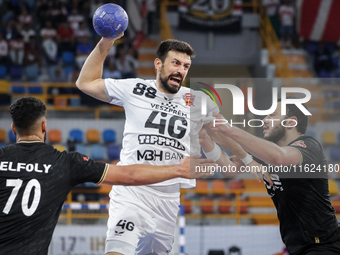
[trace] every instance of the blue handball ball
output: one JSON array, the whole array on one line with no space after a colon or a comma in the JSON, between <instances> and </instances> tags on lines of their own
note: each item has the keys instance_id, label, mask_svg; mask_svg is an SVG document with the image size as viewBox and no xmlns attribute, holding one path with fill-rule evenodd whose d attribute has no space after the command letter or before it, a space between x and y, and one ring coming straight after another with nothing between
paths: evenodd
<instances>
[{"instance_id":1,"label":"blue handball ball","mask_svg":"<svg viewBox=\"0 0 340 255\"><path fill-rule=\"evenodd\" d=\"M112 39L117 37L127 29L128 23L128 16L124 9L118 5L114 4L106 4L99 7L96 11L93 16L93 26L98 35L105 38Z\"/></svg>"}]
</instances>

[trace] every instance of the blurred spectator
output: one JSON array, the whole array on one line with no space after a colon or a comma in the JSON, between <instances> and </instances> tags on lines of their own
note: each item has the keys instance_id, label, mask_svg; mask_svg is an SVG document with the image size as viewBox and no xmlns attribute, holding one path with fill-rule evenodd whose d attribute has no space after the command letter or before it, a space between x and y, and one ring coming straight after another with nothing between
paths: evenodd
<instances>
[{"instance_id":1,"label":"blurred spectator","mask_svg":"<svg viewBox=\"0 0 340 255\"><path fill-rule=\"evenodd\" d=\"M79 70L78 67L75 66L72 71L68 76L67 78L67 82L75 83L78 78L79 74Z\"/></svg>"},{"instance_id":2,"label":"blurred spectator","mask_svg":"<svg viewBox=\"0 0 340 255\"><path fill-rule=\"evenodd\" d=\"M52 21L53 21L56 26L60 25L63 21L67 20L68 11L65 4L59 0L53 0L52 5L50 10L51 10Z\"/></svg>"},{"instance_id":3,"label":"blurred spectator","mask_svg":"<svg viewBox=\"0 0 340 255\"><path fill-rule=\"evenodd\" d=\"M282 5L280 6L279 11L280 18L281 24L281 44L283 48L291 48L292 44L292 39L294 32L294 22L295 12L290 0L284 0Z\"/></svg>"},{"instance_id":4,"label":"blurred spectator","mask_svg":"<svg viewBox=\"0 0 340 255\"><path fill-rule=\"evenodd\" d=\"M156 21L157 13L156 14L157 9L157 5L156 0L146 0L147 14L147 34L153 34L155 31L155 25L153 25L159 23Z\"/></svg>"},{"instance_id":5,"label":"blurred spectator","mask_svg":"<svg viewBox=\"0 0 340 255\"><path fill-rule=\"evenodd\" d=\"M16 25L17 25L14 19L10 19L5 26L5 27L2 33L3 33L4 39L7 39L5 40L9 41L18 37L19 33L17 28Z\"/></svg>"},{"instance_id":6,"label":"blurred spectator","mask_svg":"<svg viewBox=\"0 0 340 255\"><path fill-rule=\"evenodd\" d=\"M92 18L93 15L98 8L102 5L103 5L103 1L101 0L91 0L90 3L91 1L90 5L90 9L89 18Z\"/></svg>"},{"instance_id":7,"label":"blurred spectator","mask_svg":"<svg viewBox=\"0 0 340 255\"><path fill-rule=\"evenodd\" d=\"M68 23L67 20L63 21L57 30L58 46L58 48L59 52L68 51L73 51L74 49L74 40L75 42L74 32L69 23Z\"/></svg>"},{"instance_id":8,"label":"blurred spectator","mask_svg":"<svg viewBox=\"0 0 340 255\"><path fill-rule=\"evenodd\" d=\"M29 38L29 44L26 46L24 58L24 65L26 66L35 64L36 65L40 67L41 65L41 58L39 52L39 48L37 44L36 45L36 40L34 36Z\"/></svg>"},{"instance_id":9,"label":"blurred spectator","mask_svg":"<svg viewBox=\"0 0 340 255\"><path fill-rule=\"evenodd\" d=\"M27 0L12 0L11 3L11 9L13 10L17 17L18 16L22 13L23 10L28 10L30 9L30 5L25 1Z\"/></svg>"},{"instance_id":10,"label":"blurred spectator","mask_svg":"<svg viewBox=\"0 0 340 255\"><path fill-rule=\"evenodd\" d=\"M76 49L76 56L75 60L77 64L78 68L81 68L87 57L91 52L93 50L93 46L89 42L89 37L85 36L80 38L80 43L77 44Z\"/></svg>"},{"instance_id":11,"label":"blurred spectator","mask_svg":"<svg viewBox=\"0 0 340 255\"><path fill-rule=\"evenodd\" d=\"M277 37L279 37L279 33L280 23L278 15L278 7L280 3L280 1L278 0L262 0L262 4L265 9L266 9L266 13L270 20Z\"/></svg>"},{"instance_id":12,"label":"blurred spectator","mask_svg":"<svg viewBox=\"0 0 340 255\"><path fill-rule=\"evenodd\" d=\"M12 10L11 9L11 0L2 0L2 2L0 4L0 13L1 21L4 25L5 24L11 19L15 17L15 16Z\"/></svg>"},{"instance_id":13,"label":"blurred spectator","mask_svg":"<svg viewBox=\"0 0 340 255\"><path fill-rule=\"evenodd\" d=\"M330 52L328 48L324 46L324 43L320 42L316 51L314 55L314 68L318 76L322 70L330 72L331 72L333 67L332 58L331 52Z\"/></svg>"},{"instance_id":14,"label":"blurred spectator","mask_svg":"<svg viewBox=\"0 0 340 255\"><path fill-rule=\"evenodd\" d=\"M36 36L36 32L35 31L31 26L32 26L31 23L26 23L25 25L24 23L22 30L21 28L20 34L23 36L24 40L25 43L28 44L30 40L30 37L35 36Z\"/></svg>"},{"instance_id":15,"label":"blurred spectator","mask_svg":"<svg viewBox=\"0 0 340 255\"><path fill-rule=\"evenodd\" d=\"M77 31L79 27L80 23L84 21L84 17L78 13L77 7L76 9L75 6L72 10L72 15L71 13L68 17L68 21L71 27L74 31Z\"/></svg>"},{"instance_id":16,"label":"blurred spectator","mask_svg":"<svg viewBox=\"0 0 340 255\"><path fill-rule=\"evenodd\" d=\"M9 52L11 63L15 65L23 65L24 54L25 50L25 44L22 36L20 35L18 35L16 39L11 39L10 44L10 50Z\"/></svg>"},{"instance_id":17,"label":"blurred spectator","mask_svg":"<svg viewBox=\"0 0 340 255\"><path fill-rule=\"evenodd\" d=\"M8 55L9 53L8 48L8 44L6 40L4 40L2 35L0 32L0 63L1 65L5 65L8 66Z\"/></svg>"},{"instance_id":18,"label":"blurred spectator","mask_svg":"<svg viewBox=\"0 0 340 255\"><path fill-rule=\"evenodd\" d=\"M104 68L103 75L103 79L107 78L120 79L122 78L122 74L117 70L115 65L114 62L110 61L108 67Z\"/></svg>"},{"instance_id":19,"label":"blurred spectator","mask_svg":"<svg viewBox=\"0 0 340 255\"><path fill-rule=\"evenodd\" d=\"M58 61L58 46L56 40L57 31L52 27L52 25L51 21L47 21L44 27L40 30L40 35L42 39L42 46L44 54L45 57L48 64L56 64Z\"/></svg>"},{"instance_id":20,"label":"blurred spectator","mask_svg":"<svg viewBox=\"0 0 340 255\"><path fill-rule=\"evenodd\" d=\"M137 60L133 57L134 51L133 53L133 48L130 48L126 51L124 51L121 47L118 51L118 60L117 58L115 65L116 63L117 70L121 72L122 76L123 79L128 78L135 78L136 76L136 71L138 67L139 64Z\"/></svg>"},{"instance_id":21,"label":"blurred spectator","mask_svg":"<svg viewBox=\"0 0 340 255\"><path fill-rule=\"evenodd\" d=\"M45 26L41 28L40 33L40 37L41 35L42 40L50 39L54 39L55 40L57 36L57 32L55 28L52 27L52 25L51 21L46 21L45 24Z\"/></svg>"},{"instance_id":22,"label":"blurred spectator","mask_svg":"<svg viewBox=\"0 0 340 255\"><path fill-rule=\"evenodd\" d=\"M50 78L51 82L57 82L55 83L61 82L65 82L67 81L63 70L61 67L57 66L54 69L54 71L51 76Z\"/></svg>"},{"instance_id":23,"label":"blurred spectator","mask_svg":"<svg viewBox=\"0 0 340 255\"><path fill-rule=\"evenodd\" d=\"M40 26L42 26L47 23L45 22L48 21L52 22L52 18L50 12L51 14L50 8L51 2L49 2L46 0L40 0L38 3L36 10L36 14L35 18L37 22Z\"/></svg>"},{"instance_id":24,"label":"blurred spectator","mask_svg":"<svg viewBox=\"0 0 340 255\"><path fill-rule=\"evenodd\" d=\"M88 36L86 37L91 37L91 33L87 27L86 26L85 22L83 21L79 23L79 25L78 29L75 30L75 36L78 42L79 40L80 42L81 37Z\"/></svg>"},{"instance_id":25,"label":"blurred spectator","mask_svg":"<svg viewBox=\"0 0 340 255\"><path fill-rule=\"evenodd\" d=\"M90 13L91 12L90 1L88 0L80 0L78 5L79 9L79 13L87 20L84 21L88 24L86 25L89 26L92 24L92 17ZM110 2L112 2L111 0Z\"/></svg>"},{"instance_id":26,"label":"blurred spectator","mask_svg":"<svg viewBox=\"0 0 340 255\"><path fill-rule=\"evenodd\" d=\"M21 14L18 18L18 20L22 26L26 24L31 24L33 23L33 19L32 15L29 14L27 10L28 9L24 9Z\"/></svg>"}]
</instances>

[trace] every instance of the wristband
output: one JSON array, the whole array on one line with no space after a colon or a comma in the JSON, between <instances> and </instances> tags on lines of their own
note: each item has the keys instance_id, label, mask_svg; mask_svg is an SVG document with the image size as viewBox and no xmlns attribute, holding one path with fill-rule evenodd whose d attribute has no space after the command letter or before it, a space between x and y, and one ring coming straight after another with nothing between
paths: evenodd
<instances>
[{"instance_id":1,"label":"wristband","mask_svg":"<svg viewBox=\"0 0 340 255\"><path fill-rule=\"evenodd\" d=\"M205 155L208 159L214 159L216 161L221 157L221 153L222 153L221 149L214 141L214 147L212 151L210 152L205 152L203 149L203 151Z\"/></svg>"},{"instance_id":2,"label":"wristband","mask_svg":"<svg viewBox=\"0 0 340 255\"><path fill-rule=\"evenodd\" d=\"M247 156L240 160L242 161L244 165L246 165L250 164L253 160L253 159L252 155L251 155L247 153Z\"/></svg>"}]
</instances>

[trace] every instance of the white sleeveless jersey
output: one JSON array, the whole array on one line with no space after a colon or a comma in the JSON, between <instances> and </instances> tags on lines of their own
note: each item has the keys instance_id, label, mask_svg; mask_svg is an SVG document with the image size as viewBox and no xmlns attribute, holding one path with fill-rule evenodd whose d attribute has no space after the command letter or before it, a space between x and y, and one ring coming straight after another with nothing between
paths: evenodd
<instances>
[{"instance_id":1,"label":"white sleeveless jersey","mask_svg":"<svg viewBox=\"0 0 340 255\"><path fill-rule=\"evenodd\" d=\"M204 123L200 121L201 116L201 103L203 96L207 104L207 113L212 112L219 112L218 108L215 104L205 93L193 90L183 87L175 94L164 93L156 89L156 80L130 79L105 79L105 91L111 104L113 104L124 107L126 117L119 165L143 164L160 165L166 165L179 164L185 156L196 155L200 153L200 148L198 134ZM152 185L154 186L166 186L180 183L182 188L190 188L195 186L195 180L191 180L182 178L176 178Z\"/></svg>"}]
</instances>

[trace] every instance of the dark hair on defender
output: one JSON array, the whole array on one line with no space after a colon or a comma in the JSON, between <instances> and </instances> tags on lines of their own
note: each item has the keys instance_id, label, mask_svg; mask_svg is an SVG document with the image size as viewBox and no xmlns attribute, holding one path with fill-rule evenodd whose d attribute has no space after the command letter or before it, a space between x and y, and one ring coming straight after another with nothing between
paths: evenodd
<instances>
[{"instance_id":1,"label":"dark hair on defender","mask_svg":"<svg viewBox=\"0 0 340 255\"><path fill-rule=\"evenodd\" d=\"M301 134L305 134L307 129L309 117L302 112L295 104L287 104L286 107L286 115L287 117L291 117L295 116L297 119L297 126L296 124L297 131L301 133ZM308 109L307 105L305 103L301 104L307 109ZM296 99L296 97L287 97L287 99ZM279 101L277 102L281 102L281 98L277 100Z\"/></svg>"},{"instance_id":2,"label":"dark hair on defender","mask_svg":"<svg viewBox=\"0 0 340 255\"><path fill-rule=\"evenodd\" d=\"M19 131L28 131L36 122L39 118L46 116L46 107L44 103L39 99L32 97L24 97L17 100L9 107L9 111L15 128Z\"/></svg>"},{"instance_id":3,"label":"dark hair on defender","mask_svg":"<svg viewBox=\"0 0 340 255\"><path fill-rule=\"evenodd\" d=\"M195 57L195 53L192 47L188 43L174 39L168 39L170 40L162 41L158 48L156 55L156 58L159 58L162 62L163 63L167 56L167 53L172 50L178 52L187 54L191 59Z\"/></svg>"}]
</instances>

